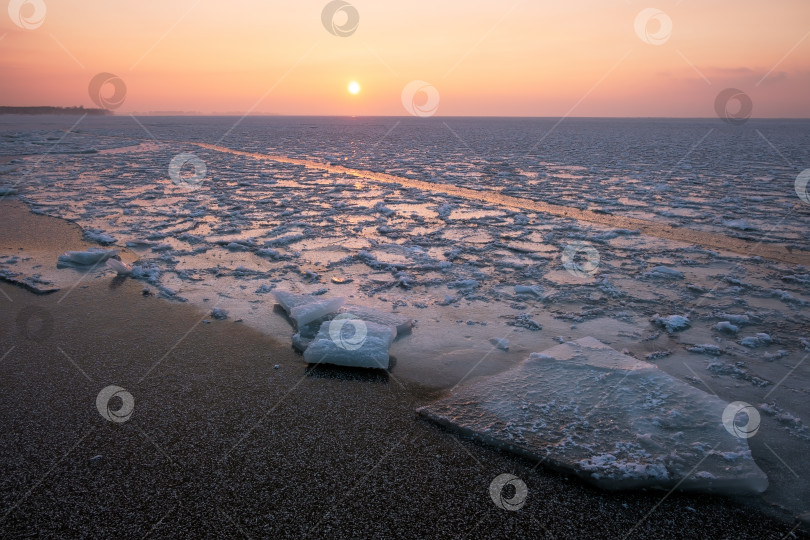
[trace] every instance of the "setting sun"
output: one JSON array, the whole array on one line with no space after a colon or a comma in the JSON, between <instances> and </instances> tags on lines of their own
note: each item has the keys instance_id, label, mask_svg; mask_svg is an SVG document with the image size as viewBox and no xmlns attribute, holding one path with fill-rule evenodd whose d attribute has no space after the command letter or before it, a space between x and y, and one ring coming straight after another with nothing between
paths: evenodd
<instances>
[{"instance_id":1,"label":"setting sun","mask_svg":"<svg viewBox=\"0 0 810 540\"><path fill-rule=\"evenodd\" d=\"M348 86L348 90L350 94L355 95L356 95L360 92L361 88L359 84L355 81L351 81Z\"/></svg>"}]
</instances>

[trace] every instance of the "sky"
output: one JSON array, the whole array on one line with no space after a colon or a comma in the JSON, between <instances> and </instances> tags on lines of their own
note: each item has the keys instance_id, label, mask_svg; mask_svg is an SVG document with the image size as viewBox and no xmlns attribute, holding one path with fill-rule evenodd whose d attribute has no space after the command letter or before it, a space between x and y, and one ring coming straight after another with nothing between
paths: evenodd
<instances>
[{"instance_id":1,"label":"sky","mask_svg":"<svg viewBox=\"0 0 810 540\"><path fill-rule=\"evenodd\" d=\"M751 99L754 117L810 118L810 0L657 0L655 4L630 0L504 0L498 1L466 0L352 0L324 24L322 14L331 4L323 0L171 0L112 1L108 0L10 0L8 12L0 9L0 105L96 106L87 88L97 73L111 73L127 85L123 101L116 109L117 114L182 111L210 114L367 115L406 115L412 112L452 116L714 117L716 96L726 88L737 88ZM102 95L109 97L115 89L111 84L101 86ZM352 80L361 88L356 95L347 90ZM403 92L413 80L421 90Z\"/></svg>"}]
</instances>

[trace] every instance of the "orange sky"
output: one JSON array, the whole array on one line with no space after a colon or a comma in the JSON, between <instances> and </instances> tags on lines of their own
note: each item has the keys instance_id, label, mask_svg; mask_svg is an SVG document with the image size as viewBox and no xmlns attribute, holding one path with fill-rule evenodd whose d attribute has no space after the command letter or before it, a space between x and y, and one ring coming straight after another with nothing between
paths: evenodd
<instances>
[{"instance_id":1,"label":"orange sky","mask_svg":"<svg viewBox=\"0 0 810 540\"><path fill-rule=\"evenodd\" d=\"M15 25L5 9L0 16L0 105L94 105L87 92L90 79L99 72L112 72L127 83L126 98L118 113L158 111L348 115L407 115L401 100L402 89L412 80L428 81L440 93L438 115L597 116L714 116L714 97L727 86L739 88L751 97L757 117L810 117L810 0L711 0L659 0L653 5L672 19L672 35L661 45L645 44L633 28L637 14L652 4L628 0L515 1L447 0L350 0L361 18L356 31L346 38L330 34L320 20L326 1L210 0L141 0L134 2L99 0L42 0L47 9L43 24L27 31ZM363 89L356 97L347 93L347 84L356 79ZM654 34L660 29L654 21L646 29ZM34 9L30 4L21 8L27 17Z\"/></svg>"}]
</instances>

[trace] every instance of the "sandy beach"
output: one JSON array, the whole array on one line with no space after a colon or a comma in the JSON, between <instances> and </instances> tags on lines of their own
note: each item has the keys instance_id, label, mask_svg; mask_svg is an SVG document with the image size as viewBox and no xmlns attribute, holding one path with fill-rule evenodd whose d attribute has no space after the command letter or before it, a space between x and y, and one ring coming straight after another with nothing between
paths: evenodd
<instances>
[{"instance_id":1,"label":"sandy beach","mask_svg":"<svg viewBox=\"0 0 810 540\"><path fill-rule=\"evenodd\" d=\"M752 501L664 492L609 493L446 431L416 417L413 410L438 394L385 375L334 368L309 369L289 346L233 320L215 321L199 308L142 294L143 284L131 279L91 280L49 295L37 295L8 283L1 283L0 438L0 534L6 538L40 537L316 537L451 538L455 537L658 538L777 538L800 533L793 524L761 513ZM0 250L21 251L53 262L63 249L82 247L81 231L74 223L32 214L18 201L4 201L0 207ZM500 509L489 499L488 486L497 475L507 472L522 478L528 486L527 502L519 513ZM95 405L100 390L111 384L125 389L135 400L130 418L120 423L105 419Z\"/></svg>"}]
</instances>

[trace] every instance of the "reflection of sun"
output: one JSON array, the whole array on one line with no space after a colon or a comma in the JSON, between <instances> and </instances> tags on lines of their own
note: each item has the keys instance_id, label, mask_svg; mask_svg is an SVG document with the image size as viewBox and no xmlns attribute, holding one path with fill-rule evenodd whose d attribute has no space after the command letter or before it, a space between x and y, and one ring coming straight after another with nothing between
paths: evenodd
<instances>
[{"instance_id":1,"label":"reflection of sun","mask_svg":"<svg viewBox=\"0 0 810 540\"><path fill-rule=\"evenodd\" d=\"M355 81L351 81L348 86L348 90L350 94L355 95L359 93L361 89L360 84Z\"/></svg>"}]
</instances>

